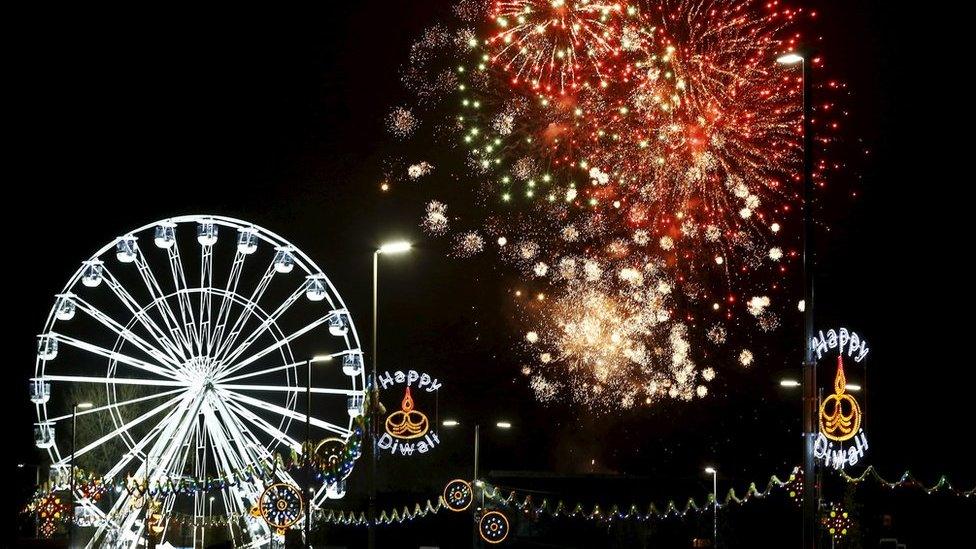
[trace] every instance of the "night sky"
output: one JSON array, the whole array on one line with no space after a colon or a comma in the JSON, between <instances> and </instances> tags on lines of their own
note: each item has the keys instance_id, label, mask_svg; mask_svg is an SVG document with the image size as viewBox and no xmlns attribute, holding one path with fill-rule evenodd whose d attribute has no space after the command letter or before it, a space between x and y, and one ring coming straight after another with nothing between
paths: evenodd
<instances>
[{"instance_id":1,"label":"night sky","mask_svg":"<svg viewBox=\"0 0 976 549\"><path fill-rule=\"evenodd\" d=\"M510 432L485 434L483 469L623 473L663 480L651 498L703 496L707 480L699 473L705 464L718 464L724 482L740 487L784 473L801 459L799 394L777 387L779 377L798 367L801 333L782 328L777 336L796 343L791 353L759 358L757 367L727 375L707 399L606 416L558 404L546 408L533 401L510 348L517 331L508 315L507 280L484 260L468 262L445 258L445 243L426 240L418 224L421 202L378 191L391 139L382 126L386 111L402 97L398 76L411 42L449 3L364 0L313 11L182 13L48 10L6 18L18 38L8 52L8 110L7 243L7 364L8 454L14 462L36 462L26 381L33 373L35 337L64 281L91 252L122 232L154 220L185 213L215 213L249 220L285 236L317 261L345 298L365 343L369 340L371 250L386 239L406 238L418 243L415 254L386 261L381 267L380 369L425 369L443 380L438 413L461 420L461 429L440 433L446 444L427 459L383 460L381 488L394 491L397 504L434 496L449 477L470 475L470 425L508 419L516 425ZM968 139L972 118L960 29L962 22L943 10L871 0L820 3L823 51L833 74L849 82L851 119L845 135L871 152L852 164L861 181L830 203L831 230L818 233L817 328L847 325L871 341L868 393L869 461L892 478L907 468L927 482L944 473L966 489L976 481L971 458L958 450L972 432L972 360L962 355L971 345L972 278L965 266L969 250ZM349 507L358 507L363 482L362 467L351 477ZM8 516L23 501L8 497ZM389 409L399 398L385 397Z\"/></svg>"}]
</instances>

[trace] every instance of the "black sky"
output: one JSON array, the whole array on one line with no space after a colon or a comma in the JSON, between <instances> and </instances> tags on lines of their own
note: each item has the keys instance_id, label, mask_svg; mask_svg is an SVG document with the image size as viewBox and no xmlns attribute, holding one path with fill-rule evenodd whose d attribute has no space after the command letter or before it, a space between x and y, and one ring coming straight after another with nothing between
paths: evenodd
<instances>
[{"instance_id":1,"label":"black sky","mask_svg":"<svg viewBox=\"0 0 976 549\"><path fill-rule=\"evenodd\" d=\"M7 53L8 166L5 232L9 259L5 263L8 430L9 455L16 461L35 461L26 384L32 372L34 337L65 280L91 251L129 228L180 213L216 213L247 219L284 235L318 261L344 296L365 339L368 333L370 249L387 238L404 236L421 242L416 255L384 266L381 358L434 372L445 381L440 410L470 421L509 416L517 428L487 445L485 460L494 468L582 472L594 458L603 470L694 479L704 462L728 464L730 480L743 485L800 461L799 406L775 386L774 375L790 365L768 364L732 378L716 398L690 405L670 404L648 412L607 419L564 407L543 408L533 403L508 352L509 324L503 316L504 285L490 272L478 274L471 265L444 258L441 245L423 242L416 209L377 192L384 150L383 116L398 99L398 69L405 62L409 43L448 3L368 0L294 12L159 13L48 9L5 18L15 40ZM922 479L948 472L965 487L976 479L958 445L972 433L971 309L969 171L972 114L960 26L946 10L870 0L821 3L825 55L832 70L852 88L850 138L863 138L870 152L856 200L847 202L822 242L817 297L818 326L850 325L872 341L870 380L871 461L892 476L909 466ZM411 479L392 488L426 494L446 480L434 468L469 466L460 434L432 461L386 463L391 477Z\"/></svg>"}]
</instances>

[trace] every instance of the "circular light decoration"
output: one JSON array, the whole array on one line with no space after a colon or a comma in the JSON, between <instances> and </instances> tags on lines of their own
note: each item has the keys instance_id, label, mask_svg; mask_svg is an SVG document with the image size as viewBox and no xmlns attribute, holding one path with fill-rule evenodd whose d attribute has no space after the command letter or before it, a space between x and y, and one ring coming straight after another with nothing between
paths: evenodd
<instances>
[{"instance_id":1,"label":"circular light decoration","mask_svg":"<svg viewBox=\"0 0 976 549\"><path fill-rule=\"evenodd\" d=\"M296 487L285 483L278 483L270 486L263 492L260 498L258 508L261 516L271 527L276 528L279 534L283 534L284 530L296 523L302 515L304 506L301 493Z\"/></svg>"},{"instance_id":2,"label":"circular light decoration","mask_svg":"<svg viewBox=\"0 0 976 549\"><path fill-rule=\"evenodd\" d=\"M331 437L321 441L315 449L315 453L328 467L332 468L341 462L345 449L345 443L341 438Z\"/></svg>"},{"instance_id":3,"label":"circular light decoration","mask_svg":"<svg viewBox=\"0 0 976 549\"><path fill-rule=\"evenodd\" d=\"M498 511L489 511L484 514L479 523L479 534L484 541L491 544L497 544L502 542L507 538L509 531L509 522L506 516L502 513Z\"/></svg>"},{"instance_id":4,"label":"circular light decoration","mask_svg":"<svg viewBox=\"0 0 976 549\"><path fill-rule=\"evenodd\" d=\"M456 479L449 482L444 488L443 498L446 505L451 511L458 512L465 511L471 504L473 500L473 492L470 483L461 479Z\"/></svg>"}]
</instances>

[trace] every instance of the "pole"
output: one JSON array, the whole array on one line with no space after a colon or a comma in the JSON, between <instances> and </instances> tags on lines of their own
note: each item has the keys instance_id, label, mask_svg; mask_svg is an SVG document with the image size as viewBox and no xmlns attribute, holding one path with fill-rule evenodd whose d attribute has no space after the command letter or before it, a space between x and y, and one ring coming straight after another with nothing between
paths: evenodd
<instances>
[{"instance_id":1,"label":"pole","mask_svg":"<svg viewBox=\"0 0 976 549\"><path fill-rule=\"evenodd\" d=\"M41 465L39 464L35 466L35 489L40 489L40 469ZM40 533L39 529L40 523L38 514L34 512L35 537L40 537Z\"/></svg>"},{"instance_id":2,"label":"pole","mask_svg":"<svg viewBox=\"0 0 976 549\"><path fill-rule=\"evenodd\" d=\"M801 62L803 95L803 117L802 121L803 143L803 263L804 285L804 339L803 382L803 426L804 448L803 513L803 549L817 548L816 521L818 500L814 454L815 439L817 431L816 420L816 364L812 342L814 331L814 269L815 263L813 243L814 230L812 214L813 185L812 174L812 85L809 77L811 56L808 51Z\"/></svg>"},{"instance_id":3,"label":"pole","mask_svg":"<svg viewBox=\"0 0 976 549\"><path fill-rule=\"evenodd\" d=\"M77 403L73 404L72 419L72 442L71 459L69 460L70 490L70 496L71 506L70 515L71 519L68 528L68 547L72 547L75 522L75 509L76 505L74 487L75 489L74 461L76 450L76 429Z\"/></svg>"},{"instance_id":4,"label":"pole","mask_svg":"<svg viewBox=\"0 0 976 549\"><path fill-rule=\"evenodd\" d=\"M474 473L473 480L476 481L478 480L479 467L480 447L480 425L475 425L474 450Z\"/></svg>"},{"instance_id":5,"label":"pole","mask_svg":"<svg viewBox=\"0 0 976 549\"><path fill-rule=\"evenodd\" d=\"M372 274L373 278L372 313L372 393L373 401L370 407L370 433L372 441L372 446L370 472L368 511L368 549L375 549L376 545L375 532L376 506L377 462L377 433L378 411L377 362L377 311L378 289L378 261L380 250L375 250L373 256Z\"/></svg>"},{"instance_id":6,"label":"pole","mask_svg":"<svg viewBox=\"0 0 976 549\"><path fill-rule=\"evenodd\" d=\"M149 491L149 455L147 450L145 457L145 474L143 492L143 511L144 515L143 520L144 542L146 548L149 549L148 518L149 507L148 503ZM195 545L196 531L196 526L194 523L194 543Z\"/></svg>"},{"instance_id":7,"label":"pole","mask_svg":"<svg viewBox=\"0 0 976 549\"><path fill-rule=\"evenodd\" d=\"M713 544L716 548L718 547L717 524L718 503L717 496L717 471L713 471L712 475L713 477Z\"/></svg>"},{"instance_id":8,"label":"pole","mask_svg":"<svg viewBox=\"0 0 976 549\"><path fill-rule=\"evenodd\" d=\"M305 472L305 493L303 497L305 500L305 548L310 549L311 498L309 496L311 487L310 476L310 457L309 453L310 441L311 388L312 365L314 359L308 358L307 363L306 411L305 432L304 458Z\"/></svg>"}]
</instances>

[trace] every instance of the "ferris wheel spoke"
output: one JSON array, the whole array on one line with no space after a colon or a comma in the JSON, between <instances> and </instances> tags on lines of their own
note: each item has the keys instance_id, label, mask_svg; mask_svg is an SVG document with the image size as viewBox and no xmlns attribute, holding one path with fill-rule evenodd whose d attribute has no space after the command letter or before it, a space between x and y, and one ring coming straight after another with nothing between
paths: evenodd
<instances>
[{"instance_id":1,"label":"ferris wheel spoke","mask_svg":"<svg viewBox=\"0 0 976 549\"><path fill-rule=\"evenodd\" d=\"M115 321L107 315L79 297L75 296L74 300L78 308L95 320L137 348L155 359L161 364L167 365L174 368L178 368L181 364L165 353L161 350L133 332L128 328Z\"/></svg>"},{"instance_id":2,"label":"ferris wheel spoke","mask_svg":"<svg viewBox=\"0 0 976 549\"><path fill-rule=\"evenodd\" d=\"M177 474L183 475L187 469L186 465L191 448L193 450L194 460L193 467L194 465L193 475L199 479L207 477L207 471L206 450L209 443L213 443L200 420L201 416L205 415L206 406L202 406L198 417L194 418L192 433L181 448L182 454L179 465L177 469Z\"/></svg>"},{"instance_id":3,"label":"ferris wheel spoke","mask_svg":"<svg viewBox=\"0 0 976 549\"><path fill-rule=\"evenodd\" d=\"M214 325L213 333L210 339L210 347L207 352L210 353L219 346L222 341L225 328L228 321L233 302L229 296L236 294L243 268L244 260L248 256L238 249L235 253L235 255L225 288L225 292L221 297L221 301L217 316Z\"/></svg>"},{"instance_id":4,"label":"ferris wheel spoke","mask_svg":"<svg viewBox=\"0 0 976 549\"><path fill-rule=\"evenodd\" d=\"M128 385L188 387L190 382L182 381L156 380L152 379L130 378L100 377L51 374L45 374L42 379L46 381L76 382L79 383L94 383L114 385Z\"/></svg>"},{"instance_id":5,"label":"ferris wheel spoke","mask_svg":"<svg viewBox=\"0 0 976 549\"><path fill-rule=\"evenodd\" d=\"M83 410L77 412L76 416L81 417L85 415L115 408L114 409L136 403L159 398L184 391L183 387L156 394L135 398L123 401ZM67 414L48 419L49 422L56 422L72 418L73 414Z\"/></svg>"},{"instance_id":6,"label":"ferris wheel spoke","mask_svg":"<svg viewBox=\"0 0 976 549\"><path fill-rule=\"evenodd\" d=\"M193 348L189 338L189 334L185 333L181 327L176 315L161 288L140 247L136 245L137 252L135 260L136 266L142 280L154 303L158 304L160 316L169 332L175 341L189 353L193 354Z\"/></svg>"},{"instance_id":7,"label":"ferris wheel spoke","mask_svg":"<svg viewBox=\"0 0 976 549\"><path fill-rule=\"evenodd\" d=\"M227 375L240 370L255 362L268 354L273 352L305 334L326 322L334 315L330 313L310 323L293 333L243 360L236 364L223 368L223 375Z\"/></svg>"},{"instance_id":8,"label":"ferris wheel spoke","mask_svg":"<svg viewBox=\"0 0 976 549\"><path fill-rule=\"evenodd\" d=\"M305 290L303 286L299 286L299 288L294 292L272 313L265 318L262 323L245 338L237 348L227 354L225 358L220 361L225 364L232 364L239 357L270 328L276 325L278 319L303 295Z\"/></svg>"},{"instance_id":9,"label":"ferris wheel spoke","mask_svg":"<svg viewBox=\"0 0 976 549\"><path fill-rule=\"evenodd\" d=\"M155 374L158 376L178 380L179 376L171 370L137 359L133 357L70 337L53 331L50 336L56 340L67 345L128 365L146 372Z\"/></svg>"},{"instance_id":10,"label":"ferris wheel spoke","mask_svg":"<svg viewBox=\"0 0 976 549\"><path fill-rule=\"evenodd\" d=\"M257 306L270 284L276 272L274 261L273 259L234 323L225 340L221 341L217 351L212 356L217 359L224 355L228 350L232 348L237 338L243 330L248 320Z\"/></svg>"},{"instance_id":11,"label":"ferris wheel spoke","mask_svg":"<svg viewBox=\"0 0 976 549\"><path fill-rule=\"evenodd\" d=\"M233 453L232 435L229 434L229 427L225 422L221 422L217 417L214 399L209 397L209 405L204 408L204 425L211 443L210 450L216 464L220 463L223 470L222 476L233 476L235 471L243 469L244 464L238 455Z\"/></svg>"},{"instance_id":12,"label":"ferris wheel spoke","mask_svg":"<svg viewBox=\"0 0 976 549\"><path fill-rule=\"evenodd\" d=\"M148 444L167 427L174 416L180 411L179 407L175 407L168 412L160 422L155 425L127 452L126 451L117 463L103 476L109 479L115 478L143 449Z\"/></svg>"},{"instance_id":13,"label":"ferris wheel spoke","mask_svg":"<svg viewBox=\"0 0 976 549\"><path fill-rule=\"evenodd\" d=\"M231 438L238 449L239 455L250 463L258 463L262 461L270 461L270 457L264 448L258 441L254 435L231 410L228 403L221 398L214 396L212 399L215 409L219 411L221 416L226 419L226 429L231 432Z\"/></svg>"},{"instance_id":14,"label":"ferris wheel spoke","mask_svg":"<svg viewBox=\"0 0 976 549\"><path fill-rule=\"evenodd\" d=\"M263 431L275 439L285 444L289 447L297 451L301 451L301 444L297 441L278 429L262 418L246 408L242 405L226 399L225 403L228 407L237 413L237 415Z\"/></svg>"},{"instance_id":15,"label":"ferris wheel spoke","mask_svg":"<svg viewBox=\"0 0 976 549\"><path fill-rule=\"evenodd\" d=\"M295 362L273 367L257 371L228 378L223 378L218 375L217 379L220 383L224 383L264 375L283 370L296 368L297 366L304 365L308 362L304 361L301 361L299 362Z\"/></svg>"},{"instance_id":16,"label":"ferris wheel spoke","mask_svg":"<svg viewBox=\"0 0 976 549\"><path fill-rule=\"evenodd\" d=\"M200 412L200 408L203 402L202 395L198 394L193 396L189 405L184 408L185 413L178 423L174 433L171 437L158 439L165 443L161 451L155 452L157 456L155 469L158 477L161 470L164 474L172 472L179 450L187 443L192 434L191 428ZM154 452L150 452L148 459L150 459L150 467L152 467L152 456Z\"/></svg>"},{"instance_id":17,"label":"ferris wheel spoke","mask_svg":"<svg viewBox=\"0 0 976 549\"><path fill-rule=\"evenodd\" d=\"M126 432L133 427L141 423L169 407L173 406L182 398L177 396L149 411L122 425L85 446L75 452L75 457L82 455L99 446L109 440ZM61 459L55 466L64 466L70 462L70 456Z\"/></svg>"},{"instance_id":18,"label":"ferris wheel spoke","mask_svg":"<svg viewBox=\"0 0 976 549\"><path fill-rule=\"evenodd\" d=\"M180 441L184 440L185 434L176 435L177 433L190 417L187 413L191 407L194 401L193 395L187 394L182 396L181 401L174 413L168 417L153 445L144 454L138 469L143 471L144 478L151 479L154 473L163 467L162 456L167 448L171 447L178 436ZM155 469L150 469L155 462Z\"/></svg>"},{"instance_id":19,"label":"ferris wheel spoke","mask_svg":"<svg viewBox=\"0 0 976 549\"><path fill-rule=\"evenodd\" d=\"M226 394L232 399L244 404L302 422L306 421L306 415L277 405L266 402L231 391L226 391ZM345 437L351 434L349 430L325 421L312 417L307 421L312 425L324 430L334 433L340 436Z\"/></svg>"},{"instance_id":20,"label":"ferris wheel spoke","mask_svg":"<svg viewBox=\"0 0 976 549\"><path fill-rule=\"evenodd\" d=\"M200 338L197 332L196 325L184 270L178 243L174 243L168 250L168 255L170 268L180 308L180 313L183 323L184 333L189 341L192 341L200 350Z\"/></svg>"},{"instance_id":21,"label":"ferris wheel spoke","mask_svg":"<svg viewBox=\"0 0 976 549\"><path fill-rule=\"evenodd\" d=\"M217 418L212 404L204 408L204 424L211 442L210 450L215 462L220 464L219 469L223 469L223 473L231 476L235 470L243 469L243 464L235 455L226 453L232 448L232 444L226 432L226 426Z\"/></svg>"},{"instance_id":22,"label":"ferris wheel spoke","mask_svg":"<svg viewBox=\"0 0 976 549\"><path fill-rule=\"evenodd\" d=\"M200 286L201 290L199 309L199 324L198 329L200 352L205 355L209 354L211 331L211 319L213 271L213 250L212 246L201 246Z\"/></svg>"},{"instance_id":23,"label":"ferris wheel spoke","mask_svg":"<svg viewBox=\"0 0 976 549\"><path fill-rule=\"evenodd\" d=\"M173 333L162 328L156 322L142 307L125 287L121 285L108 268L103 267L103 276L108 287L143 326L166 350L173 360L179 363L185 361L188 357Z\"/></svg>"},{"instance_id":24,"label":"ferris wheel spoke","mask_svg":"<svg viewBox=\"0 0 976 549\"><path fill-rule=\"evenodd\" d=\"M218 385L221 388L233 391L281 392L300 393L306 393L309 388L302 386L284 386L262 385L230 384L222 383ZM313 387L309 391L314 394L343 395L348 396L361 394L362 391L347 389L337 389Z\"/></svg>"}]
</instances>

